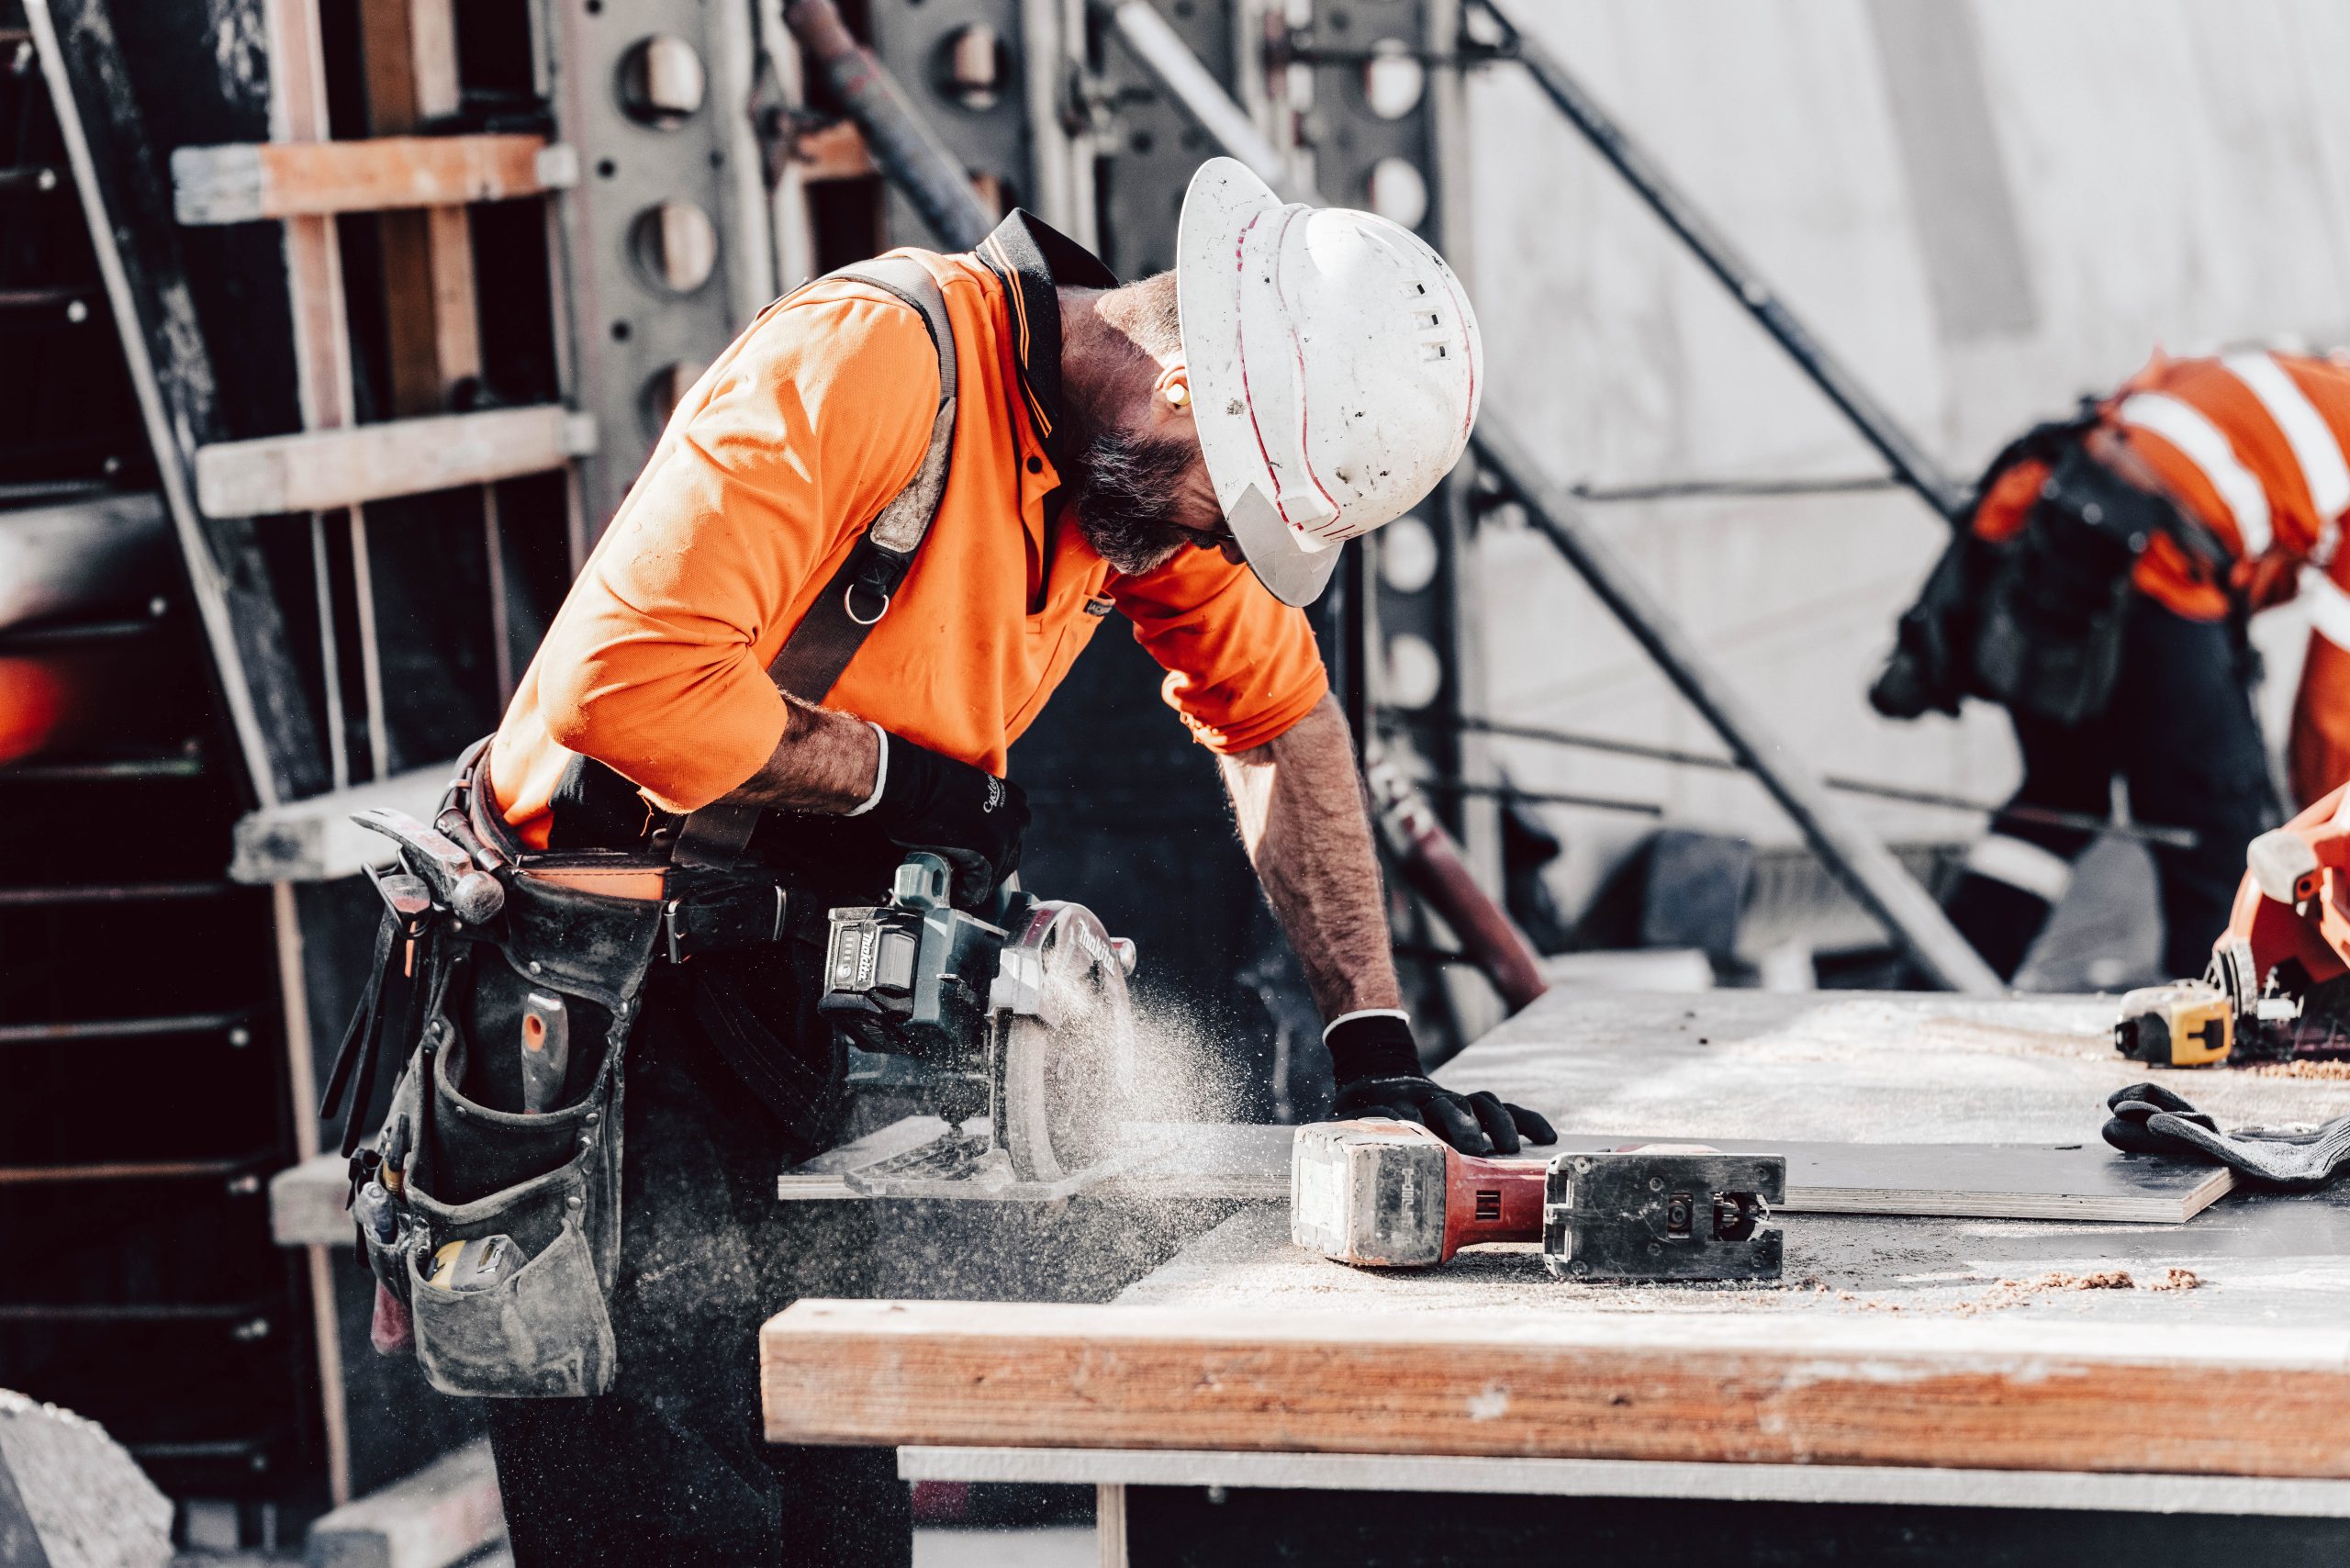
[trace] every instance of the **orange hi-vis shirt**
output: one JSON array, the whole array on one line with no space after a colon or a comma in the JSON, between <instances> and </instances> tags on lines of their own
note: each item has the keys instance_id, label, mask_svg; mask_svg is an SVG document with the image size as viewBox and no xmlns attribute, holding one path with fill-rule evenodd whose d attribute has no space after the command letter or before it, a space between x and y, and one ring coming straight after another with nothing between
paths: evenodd
<instances>
[{"instance_id":1,"label":"orange hi-vis shirt","mask_svg":"<svg viewBox=\"0 0 2350 1568\"><path fill-rule=\"evenodd\" d=\"M488 756L498 805L526 843L546 845L551 800L575 753L606 763L663 812L690 812L733 790L766 763L783 735L786 707L766 669L873 518L914 476L925 453L938 391L937 356L921 316L895 296L853 280L818 280L767 308L683 398L651 458L574 586L520 682ZM1168 674L1161 693L1200 741L1218 751L1246 750L1279 736L1326 694L1327 679L1307 620L1218 553L1187 548L1159 568L1132 578L1114 574L1060 507L1066 450L1057 286L1114 287L1116 279L1081 247L1017 212L970 254L909 252L939 283L953 326L959 383L950 475L937 514L902 586L825 701L927 747L1001 775L1017 740L1113 608Z\"/></svg>"},{"instance_id":2,"label":"orange hi-vis shirt","mask_svg":"<svg viewBox=\"0 0 2350 1568\"><path fill-rule=\"evenodd\" d=\"M2124 441L2158 477L2172 500L2211 532L2233 557L2232 583L2256 610L2305 595L2314 622L2288 751L2292 786L2305 806L2350 778L2350 554L2339 549L2344 511L2350 511L2350 364L2329 358L2247 350L2214 357L2174 360L2160 353L2098 409L2099 424ZM2153 542L2136 566L2136 588L2182 617L2215 622L2229 612L2226 591L2199 575L2177 543L2163 535ZM2046 475L2045 465L2024 461L1997 476L1978 505L1975 528L1985 538L2002 541L2019 532Z\"/></svg>"}]
</instances>

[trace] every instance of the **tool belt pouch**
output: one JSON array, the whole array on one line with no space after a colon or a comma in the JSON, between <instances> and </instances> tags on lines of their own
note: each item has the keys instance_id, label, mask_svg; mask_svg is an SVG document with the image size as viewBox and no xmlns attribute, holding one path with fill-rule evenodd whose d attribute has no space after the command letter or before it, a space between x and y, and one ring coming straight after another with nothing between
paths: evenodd
<instances>
[{"instance_id":1,"label":"tool belt pouch","mask_svg":"<svg viewBox=\"0 0 2350 1568\"><path fill-rule=\"evenodd\" d=\"M499 873L508 891L502 914L487 927L442 923L445 967L376 1142L377 1162L406 1154L396 1238L383 1245L360 1226L376 1278L410 1308L417 1353L431 1385L448 1395L574 1398L608 1392L617 1369L608 1304L617 1268L621 1222L623 1048L655 949L663 908L658 900L617 897L543 883L527 868ZM560 1018L568 1059L557 1088L539 1088L545 1108L526 1112L522 1040L530 1016ZM497 1269L462 1280L453 1261L442 1284L433 1282L453 1250L489 1238Z\"/></svg>"},{"instance_id":2,"label":"tool belt pouch","mask_svg":"<svg viewBox=\"0 0 2350 1568\"><path fill-rule=\"evenodd\" d=\"M2124 481L2088 455L2076 440L2064 445L2021 532L2000 550L1986 588L1973 648L1972 671L1979 692L2016 711L2076 728L2106 712L2119 675L2134 566L2157 532L2170 532L2195 549L2175 508Z\"/></svg>"},{"instance_id":3,"label":"tool belt pouch","mask_svg":"<svg viewBox=\"0 0 2350 1568\"><path fill-rule=\"evenodd\" d=\"M1976 654L1987 604L2013 551L2010 543L1994 543L1976 533L1971 510L1930 574L1916 600L1897 622L1896 646L1868 693L1872 706L1887 717L1908 720L1933 710L1956 717L1965 696L1997 697L1976 673ZM2098 420L2095 404L2087 404L2074 419L2042 423L2024 432L1996 455L1975 484L1977 498L1987 495L2009 470L2023 462L2038 462L2053 470Z\"/></svg>"},{"instance_id":4,"label":"tool belt pouch","mask_svg":"<svg viewBox=\"0 0 2350 1568\"><path fill-rule=\"evenodd\" d=\"M1939 558L1915 602L1897 622L1895 649L1868 691L1872 706L1886 717L1908 720L1934 710L1956 717L1963 699L1974 689L1969 660L1985 586L1997 569L1997 548L1963 527Z\"/></svg>"}]
</instances>

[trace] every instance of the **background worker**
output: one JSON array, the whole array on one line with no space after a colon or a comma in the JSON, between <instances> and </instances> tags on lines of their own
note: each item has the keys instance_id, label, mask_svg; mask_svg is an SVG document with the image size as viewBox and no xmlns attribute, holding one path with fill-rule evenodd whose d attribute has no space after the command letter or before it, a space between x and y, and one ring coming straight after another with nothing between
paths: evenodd
<instances>
[{"instance_id":1,"label":"background worker","mask_svg":"<svg viewBox=\"0 0 2350 1568\"><path fill-rule=\"evenodd\" d=\"M1382 890L1349 738L1304 616L1349 538L1400 516L1458 460L1475 414L1481 348L1473 318L1442 260L1408 232L1367 214L1285 207L1239 165L1221 159L1202 169L1186 197L1177 273L1125 287L1076 244L1017 212L971 254L912 254L944 295L957 373L951 470L926 541L822 708L780 693L767 668L876 515L923 468L941 377L923 314L867 282L822 279L772 306L694 386L554 622L488 754L503 818L534 846L646 847L683 814L722 801L763 809L752 851L819 904L873 902L909 846L941 850L957 866L957 899L976 902L1015 868L1027 813L1005 754L1113 609L1167 671L1164 699L1221 761L1243 840L1326 1018L1342 1114L1403 1115L1473 1151L1552 1136L1529 1112L1439 1090L1422 1074L1392 961ZM827 1147L842 1107L842 1047L815 1014L814 949L803 944L713 955L659 973L628 1048L617 1389L597 1399L502 1401L490 1412L501 1490L520 1562L908 1562L907 1496L887 1451L767 1449L760 1440L755 1327L800 1293L856 1294L860 1259L830 1251L773 1193L778 1166Z\"/></svg>"},{"instance_id":2,"label":"background worker","mask_svg":"<svg viewBox=\"0 0 2350 1568\"><path fill-rule=\"evenodd\" d=\"M2005 450L1986 472L1972 519L1901 623L1897 650L1871 695L1882 711L1907 718L1931 707L1955 714L1962 695L1986 696L2010 709L2025 777L2009 805L2105 816L2115 775L2126 779L2133 818L2194 830L2198 847L2153 846L2165 927L2165 969L2174 975L2200 975L2243 874L2244 846L2278 819L2266 747L2251 699L2258 666L2245 631L2250 615L2300 594L2310 601L2313 623L2287 751L2291 791L2306 805L2350 777L2350 566L2338 545L2350 498L2350 367L2333 359L2246 351L2184 361L2160 356L2074 421L2039 427ZM1946 907L1953 922L2002 976L2011 978L2070 883L2071 863L2091 834L2002 813L1973 848Z\"/></svg>"}]
</instances>

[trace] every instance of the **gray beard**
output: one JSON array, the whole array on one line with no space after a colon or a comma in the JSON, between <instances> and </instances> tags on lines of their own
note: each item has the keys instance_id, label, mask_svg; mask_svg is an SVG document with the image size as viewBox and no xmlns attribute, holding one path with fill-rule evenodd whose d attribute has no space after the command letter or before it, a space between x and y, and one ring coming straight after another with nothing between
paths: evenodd
<instances>
[{"instance_id":1,"label":"gray beard","mask_svg":"<svg viewBox=\"0 0 2350 1568\"><path fill-rule=\"evenodd\" d=\"M1091 547L1122 576L1139 577L1165 564L1190 542L1175 524L1181 503L1180 487L1197 454L1193 443L1177 439L1153 439L1114 431L1096 433L1085 441L1076 461L1071 501L1080 533Z\"/></svg>"}]
</instances>

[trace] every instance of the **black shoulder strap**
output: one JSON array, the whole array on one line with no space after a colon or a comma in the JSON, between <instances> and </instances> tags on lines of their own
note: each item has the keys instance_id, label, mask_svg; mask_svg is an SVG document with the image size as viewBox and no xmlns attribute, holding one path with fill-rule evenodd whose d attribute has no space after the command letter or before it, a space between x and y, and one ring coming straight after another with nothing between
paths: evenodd
<instances>
[{"instance_id":1,"label":"black shoulder strap","mask_svg":"<svg viewBox=\"0 0 2350 1568\"><path fill-rule=\"evenodd\" d=\"M885 257L836 269L829 277L855 279L883 290L919 312L937 353L939 394L927 453L913 479L879 511L780 649L767 673L780 690L805 702L821 704L892 601L932 524L946 486L955 429L957 377L954 338L943 295L926 268L908 257ZM739 858L758 821L758 807L715 803L688 816L678 833L674 858L684 864L724 865Z\"/></svg>"}]
</instances>

